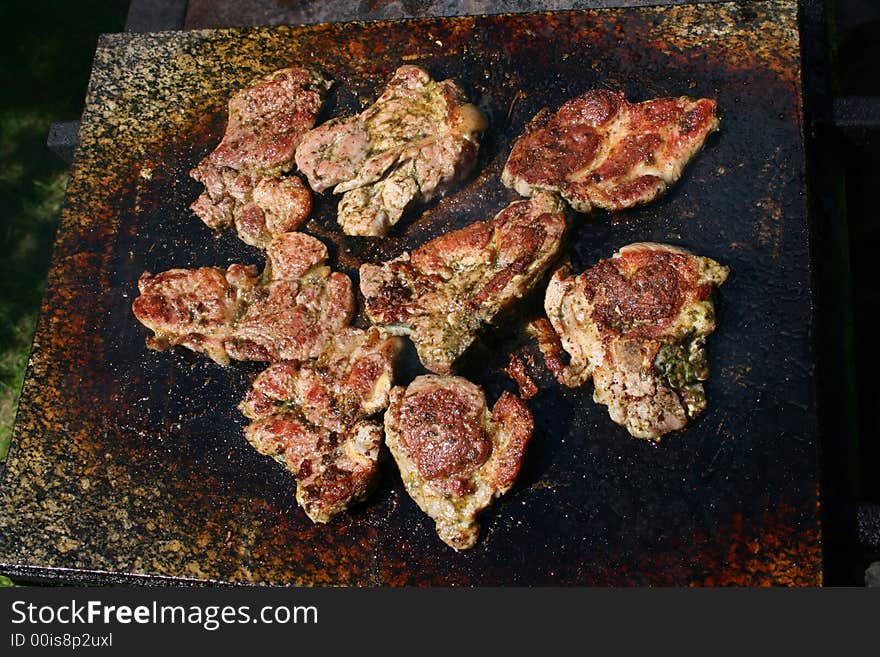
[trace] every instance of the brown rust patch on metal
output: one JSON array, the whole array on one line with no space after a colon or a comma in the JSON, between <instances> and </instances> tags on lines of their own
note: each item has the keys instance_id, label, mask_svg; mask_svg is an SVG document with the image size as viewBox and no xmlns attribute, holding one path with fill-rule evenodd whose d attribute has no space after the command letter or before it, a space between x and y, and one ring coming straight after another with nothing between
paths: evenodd
<instances>
[{"instance_id":1,"label":"brown rust patch on metal","mask_svg":"<svg viewBox=\"0 0 880 657\"><path fill-rule=\"evenodd\" d=\"M0 497L0 565L26 575L60 568L103 573L104 582L140 575L185 581L331 585L740 583L801 585L821 582L809 341L810 300L795 2L632 9L103 37L98 47L77 154ZM471 552L455 554L439 542L428 520L407 497L387 455L380 489L364 504L328 525L314 526L295 505L293 479L281 466L255 453L241 437L244 420L235 408L260 366L241 364L225 368L183 351L149 352L130 310L140 272L238 262L261 265L263 256L228 233L213 234L186 210L200 189L186 174L222 135L227 97L255 77L289 64L315 65L337 80L323 118L354 113L373 100L396 67L406 60L425 66L436 78L455 77L491 119L475 174L445 198L409 213L386 240L343 237L335 223L336 197L318 194L306 230L328 244L332 265L355 277L359 264L389 259L446 231L492 217L515 197L497 179L513 141L534 113L596 86L621 89L633 100L684 93L717 98L726 115L720 128L669 195L657 203L614 216L574 217L568 254L579 271L631 241L678 243L732 267L719 302L707 414L658 450L628 439L590 399L591 389L566 390L530 371L542 390L530 402L537 425L517 485L482 517L483 538ZM470 351L464 371L494 399L510 384L504 372L511 354L530 350L523 325L540 314L541 294L535 294ZM758 229L757 204L773 200L769 233ZM413 360L404 363L402 384L420 371Z\"/></svg>"},{"instance_id":2,"label":"brown rust patch on metal","mask_svg":"<svg viewBox=\"0 0 880 657\"><path fill-rule=\"evenodd\" d=\"M746 519L742 513L735 513L724 526L723 531L727 543L713 543L710 548L697 555L683 543L669 544L659 556L641 561L639 567L640 572L631 574L644 576L654 585L723 586L783 586L800 587L822 585L820 538L814 530L802 534L792 531L793 521L801 512L783 501L756 517ZM705 545L711 543L706 536L698 535L693 537L693 542ZM697 560L685 563L681 557L682 552Z\"/></svg>"}]
</instances>

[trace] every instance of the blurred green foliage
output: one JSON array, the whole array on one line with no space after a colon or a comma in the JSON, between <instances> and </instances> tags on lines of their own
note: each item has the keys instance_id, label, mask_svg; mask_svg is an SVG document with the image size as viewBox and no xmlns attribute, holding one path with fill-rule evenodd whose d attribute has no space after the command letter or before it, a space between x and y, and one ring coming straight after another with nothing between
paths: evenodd
<instances>
[{"instance_id":1,"label":"blurred green foliage","mask_svg":"<svg viewBox=\"0 0 880 657\"><path fill-rule=\"evenodd\" d=\"M123 31L128 5L128 0L75 1L37 0L4 0L0 5L0 149L0 461L7 452L19 394L45 282L53 238L67 179L67 166L45 147L50 124L55 121L77 120L81 114L93 55L99 33Z\"/></svg>"}]
</instances>

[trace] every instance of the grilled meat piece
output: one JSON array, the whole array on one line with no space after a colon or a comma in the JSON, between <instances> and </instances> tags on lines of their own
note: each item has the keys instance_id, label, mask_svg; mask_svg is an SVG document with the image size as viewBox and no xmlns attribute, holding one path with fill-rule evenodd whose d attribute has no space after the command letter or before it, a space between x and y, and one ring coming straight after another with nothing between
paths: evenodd
<instances>
[{"instance_id":1,"label":"grilled meat piece","mask_svg":"<svg viewBox=\"0 0 880 657\"><path fill-rule=\"evenodd\" d=\"M311 192L297 176L290 176L279 178L255 178L248 174L226 171L211 170L203 179L207 188L190 207L209 227L219 229L233 223L241 240L259 248L265 248L274 236L296 230L308 219L312 206Z\"/></svg>"},{"instance_id":2,"label":"grilled meat piece","mask_svg":"<svg viewBox=\"0 0 880 657\"><path fill-rule=\"evenodd\" d=\"M652 201L680 178L684 166L701 148L707 136L719 127L715 101L710 99L660 98L631 105L622 93L599 89L590 91L567 102L553 115L545 108L533 118L513 147L502 174L502 182L526 197L541 189L558 191L576 211L587 213L594 207L617 210Z\"/></svg>"},{"instance_id":3,"label":"grilled meat piece","mask_svg":"<svg viewBox=\"0 0 880 657\"><path fill-rule=\"evenodd\" d=\"M287 233L275 238L267 249L269 261L263 284L253 289L244 312L239 315L230 338L225 345L230 356L238 360L274 361L287 360L302 360L319 356L326 348L334 336L351 322L354 310L353 290L350 279L342 273L332 272L325 262L328 256L326 248L320 241L302 233Z\"/></svg>"},{"instance_id":4,"label":"grilled meat piece","mask_svg":"<svg viewBox=\"0 0 880 657\"><path fill-rule=\"evenodd\" d=\"M255 266L232 265L225 271L219 268L175 269L154 276L147 272L139 280L141 295L133 302L133 312L140 322L156 333L147 342L148 347L161 350L178 344L206 354L219 363L228 365L229 359L267 361L314 358L322 353L335 335L350 324L354 303L351 283L347 276L331 271L326 265L327 249L320 241L301 233L288 233L275 238L267 248L269 263L261 276L257 277Z\"/></svg>"},{"instance_id":5,"label":"grilled meat piece","mask_svg":"<svg viewBox=\"0 0 880 657\"><path fill-rule=\"evenodd\" d=\"M571 367L564 362L563 357L564 351L559 336L554 329L552 324L545 318L539 318L529 323L526 330L536 341L544 359L545 364L558 382L568 387L575 388L586 382L590 377L589 369L583 366Z\"/></svg>"},{"instance_id":6,"label":"grilled meat piece","mask_svg":"<svg viewBox=\"0 0 880 657\"><path fill-rule=\"evenodd\" d=\"M292 407L296 407L307 422L341 433L358 421L369 417L386 408L393 379L393 363L400 350L400 338L390 337L373 328L365 331L349 327L337 335L328 349L315 360L305 361L287 361L274 364L258 376L240 408L247 417L254 420L289 411Z\"/></svg>"},{"instance_id":7,"label":"grilled meat piece","mask_svg":"<svg viewBox=\"0 0 880 657\"><path fill-rule=\"evenodd\" d=\"M508 305L528 292L546 271L559 251L565 228L564 205L553 193L539 193L531 200L514 202L488 222L476 222L462 229L441 236L408 253L381 265L363 265L360 269L360 288L365 298L366 312L371 321L392 331L410 335L425 368L441 374L449 374L455 361L475 339L479 329L492 321Z\"/></svg>"},{"instance_id":8,"label":"grilled meat piece","mask_svg":"<svg viewBox=\"0 0 880 657\"><path fill-rule=\"evenodd\" d=\"M240 239L246 243L259 248L266 248L274 237L296 230L307 220L311 212L312 204L311 192L296 175L282 178L261 178L246 197L246 201L233 212L234 223Z\"/></svg>"},{"instance_id":9,"label":"grilled meat piece","mask_svg":"<svg viewBox=\"0 0 880 657\"><path fill-rule=\"evenodd\" d=\"M490 415L482 389L463 378L426 375L416 378L407 388L399 387L392 388L390 405L385 415L386 442L399 467L406 490L422 510L434 520L440 539L458 551L475 546L480 529L475 517L495 499L509 490L518 474L525 449L533 431L533 417L526 405L511 393L503 392Z\"/></svg>"},{"instance_id":10,"label":"grilled meat piece","mask_svg":"<svg viewBox=\"0 0 880 657\"><path fill-rule=\"evenodd\" d=\"M374 328L366 331L351 328L343 331L317 360L303 362L289 361L274 364L258 376L239 408L252 422L245 430L246 437L257 450L276 458L297 476L297 499L313 522L325 522L368 494L378 475L377 459L381 438L380 424L363 421L387 407L393 376L393 366L400 347L399 338L387 337Z\"/></svg>"},{"instance_id":11,"label":"grilled meat piece","mask_svg":"<svg viewBox=\"0 0 880 657\"><path fill-rule=\"evenodd\" d=\"M594 400L607 406L612 420L625 426L634 437L658 440L666 433L682 428L705 409L706 401L702 383L709 375L704 341L715 329L714 305L711 299L712 285L722 285L730 270L710 259L693 255L681 249L660 244L638 243L626 246L617 253L576 277L568 278L564 270L555 272L546 291L545 310L565 349L571 356L570 368L576 383L592 375L595 387Z\"/></svg>"},{"instance_id":12,"label":"grilled meat piece","mask_svg":"<svg viewBox=\"0 0 880 657\"><path fill-rule=\"evenodd\" d=\"M523 400L527 400L537 395L539 390L535 382L529 374L526 367L527 362L531 368L534 366L534 360L530 354L525 354L523 358L512 352L509 356L508 366L504 370L508 377L517 384L519 395Z\"/></svg>"},{"instance_id":13,"label":"grilled meat piece","mask_svg":"<svg viewBox=\"0 0 880 657\"><path fill-rule=\"evenodd\" d=\"M445 192L453 183L467 175L475 164L480 134L486 127L485 116L473 105L468 103L462 91L454 81L435 82L426 71L416 66L402 66L397 70L380 98L360 114L351 117L334 119L305 134L296 152L296 164L306 176L313 190L320 192L332 188L334 192L343 194L338 207L338 222L346 234L382 236L398 221L407 207L414 201L427 201Z\"/></svg>"},{"instance_id":14,"label":"grilled meat piece","mask_svg":"<svg viewBox=\"0 0 880 657\"><path fill-rule=\"evenodd\" d=\"M192 177L205 185L205 190L190 207L210 228L221 228L234 223L242 240L249 244L264 248L274 235L294 230L305 221L311 209L311 194L301 181L294 176L279 178L281 174L292 168L296 149L304 133L312 127L331 83L316 72L305 68L285 68L258 79L253 85L238 92L229 101L229 117L226 131L220 144L189 173Z\"/></svg>"},{"instance_id":15,"label":"grilled meat piece","mask_svg":"<svg viewBox=\"0 0 880 657\"><path fill-rule=\"evenodd\" d=\"M272 176L290 170L293 166L295 151L303 136L314 124L316 116L322 107L326 93L332 83L315 71L307 68L291 67L278 70L258 79L250 86L232 95L228 105L228 121L225 133L220 143L198 166L249 172L263 176Z\"/></svg>"},{"instance_id":16,"label":"grilled meat piece","mask_svg":"<svg viewBox=\"0 0 880 657\"><path fill-rule=\"evenodd\" d=\"M375 485L378 473L377 460L382 438L381 424L363 420L341 433L307 423L295 412L282 412L251 423L245 430L246 439L261 453L273 457L294 473L297 480L296 499L313 522L325 523L358 501L365 499Z\"/></svg>"},{"instance_id":17,"label":"grilled meat piece","mask_svg":"<svg viewBox=\"0 0 880 657\"><path fill-rule=\"evenodd\" d=\"M207 355L218 363L228 364L229 360L224 344L231 334L234 321L250 290L257 282L256 267L233 264L227 270L211 267L204 267L192 270L172 269L153 276L149 271L142 274L138 283L140 294L133 302L132 309L136 318L155 334L146 341L148 348L161 350L179 345Z\"/></svg>"}]
</instances>

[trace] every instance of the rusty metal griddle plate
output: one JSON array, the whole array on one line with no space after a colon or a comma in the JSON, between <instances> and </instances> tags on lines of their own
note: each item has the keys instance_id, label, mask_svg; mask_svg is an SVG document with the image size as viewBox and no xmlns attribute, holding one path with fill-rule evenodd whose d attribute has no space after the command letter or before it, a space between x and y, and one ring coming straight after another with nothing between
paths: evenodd
<instances>
[{"instance_id":1,"label":"rusty metal griddle plate","mask_svg":"<svg viewBox=\"0 0 880 657\"><path fill-rule=\"evenodd\" d=\"M35 576L61 573L94 581L122 581L134 575L192 581L330 585L819 584L821 577L816 438L812 392L811 313L796 5L793 1L537 14L102 37L97 51L81 136L0 500L0 562L6 572ZM352 113L375 98L393 70L403 62L422 64L437 78L455 77L491 118L476 175L448 197L406 218L386 240L343 237L334 223L335 197L322 197L306 229L329 243L334 265L353 275L361 262L387 259L442 233L492 215L515 197L497 179L513 140L534 113L596 86L624 89L631 100L683 93L717 98L725 114L722 126L671 193L657 204L612 216L576 217L568 251L579 270L632 241L657 241L683 245L732 267L718 300L719 329L710 341L709 412L658 447L631 438L591 401L592 387L565 391L539 371L540 394L530 401L538 423L519 483L483 516L481 540L474 550L457 554L438 541L431 522L404 493L395 468L385 453L383 483L368 502L327 526L314 526L295 505L293 477L245 444L237 404L260 366L240 363L226 369L184 350L156 353L143 347L146 333L129 312L141 271L263 260L229 233L215 236L186 210L200 189L186 173L216 143L224 127L226 98L255 76L292 63L318 66L336 79L325 117ZM470 354L464 371L494 398L513 385L502 372L509 352L530 350L521 326L540 310L540 292ZM403 371L404 382L420 371L410 358Z\"/></svg>"}]
</instances>

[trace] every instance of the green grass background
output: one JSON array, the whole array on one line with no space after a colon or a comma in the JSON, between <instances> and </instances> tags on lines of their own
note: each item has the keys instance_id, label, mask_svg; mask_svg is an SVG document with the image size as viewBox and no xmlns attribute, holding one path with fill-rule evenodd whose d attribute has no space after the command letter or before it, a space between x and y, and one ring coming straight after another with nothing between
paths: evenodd
<instances>
[{"instance_id":1,"label":"green grass background","mask_svg":"<svg viewBox=\"0 0 880 657\"><path fill-rule=\"evenodd\" d=\"M128 0L69 1L55 0L0 0L0 461L6 459L19 396L45 282L55 230L67 180L68 166L44 146L52 122L80 119L92 61L99 33L123 31L128 7Z\"/></svg>"}]
</instances>

